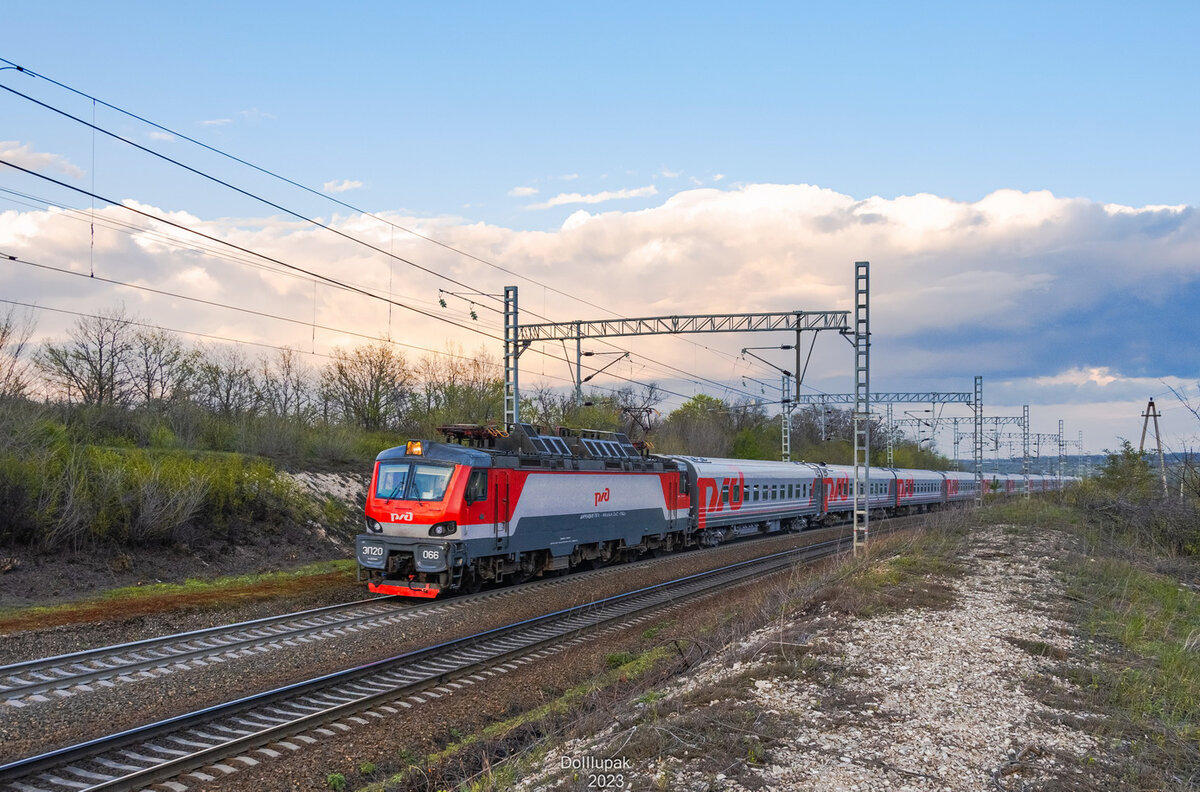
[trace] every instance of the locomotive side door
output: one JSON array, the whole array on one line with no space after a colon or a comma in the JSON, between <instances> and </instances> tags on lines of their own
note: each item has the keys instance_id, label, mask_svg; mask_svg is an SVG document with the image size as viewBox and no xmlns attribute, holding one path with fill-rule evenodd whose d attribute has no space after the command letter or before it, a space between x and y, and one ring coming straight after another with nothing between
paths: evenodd
<instances>
[{"instance_id":1,"label":"locomotive side door","mask_svg":"<svg viewBox=\"0 0 1200 792\"><path fill-rule=\"evenodd\" d=\"M495 506L493 513L493 526L496 550L506 550L509 536L510 536L510 478L507 470L493 478L492 493Z\"/></svg>"}]
</instances>

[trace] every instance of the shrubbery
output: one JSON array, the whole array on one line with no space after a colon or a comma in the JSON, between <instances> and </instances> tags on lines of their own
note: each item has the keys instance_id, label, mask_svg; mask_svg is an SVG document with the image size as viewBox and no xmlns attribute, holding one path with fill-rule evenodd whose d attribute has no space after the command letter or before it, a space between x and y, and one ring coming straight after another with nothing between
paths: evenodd
<instances>
[{"instance_id":1,"label":"shrubbery","mask_svg":"<svg viewBox=\"0 0 1200 792\"><path fill-rule=\"evenodd\" d=\"M82 411L70 425L55 418L53 411L28 403L7 402L0 423L0 533L0 545L18 544L75 549L93 545L185 544L213 539L231 539L254 523L285 524L315 517L316 507L266 459L236 453L139 446L138 441L172 446L165 426L142 434L136 416L104 415Z\"/></svg>"},{"instance_id":2,"label":"shrubbery","mask_svg":"<svg viewBox=\"0 0 1200 792\"><path fill-rule=\"evenodd\" d=\"M1085 481L1067 492L1073 503L1083 509L1092 524L1116 538L1171 556L1200 556L1200 510L1195 499L1186 497L1162 497L1160 482L1145 456L1132 449L1127 440L1119 451L1108 453L1108 459L1096 478Z\"/></svg>"}]
</instances>

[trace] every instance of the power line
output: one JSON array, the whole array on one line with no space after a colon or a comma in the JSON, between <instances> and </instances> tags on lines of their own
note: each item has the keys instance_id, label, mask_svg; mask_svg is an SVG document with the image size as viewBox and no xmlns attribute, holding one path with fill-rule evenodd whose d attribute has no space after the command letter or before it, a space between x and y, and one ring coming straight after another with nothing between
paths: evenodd
<instances>
[{"instance_id":1,"label":"power line","mask_svg":"<svg viewBox=\"0 0 1200 792\"><path fill-rule=\"evenodd\" d=\"M345 334L425 352L438 356L444 356L462 360L473 360L467 357L398 341L381 339L361 333L226 304L137 284L92 275L30 261L12 255L0 254L6 260L44 270L143 291L279 321ZM192 331L176 330L146 323L130 322L139 325L236 343L245 343L277 349L286 349L276 345L240 340ZM91 318L99 318L95 315L59 309L47 308L17 301L5 300L5 302ZM642 382L613 374L614 378L634 384L647 386ZM681 394L659 387L665 393L686 398ZM566 378L542 374L566 383ZM616 391L602 386L593 386L605 390ZM337 357L321 354L322 357ZM314 351L306 354L319 354Z\"/></svg>"},{"instance_id":2,"label":"power line","mask_svg":"<svg viewBox=\"0 0 1200 792\"><path fill-rule=\"evenodd\" d=\"M288 215L321 228L376 252L430 274L485 297L498 300L497 296L485 293L457 280L416 263L331 226L287 208L279 204L140 144L61 109L48 104L8 86L0 85L2 89L97 132L101 133L141 151L280 211ZM130 207L97 194L21 167L9 162L0 160L4 164L63 187L126 209L149 218L259 257L288 268L295 269L342 288L379 299L383 299L364 290L336 280L280 261L173 222ZM524 277L465 252L444 244L382 219L342 201L326 196L286 178L183 135L179 136L216 153L233 159L255 169L351 209L379 220L402 230L412 233L460 254L489 265L518 277ZM105 106L168 132L171 130L109 104L5 60L0 58L4 63L9 63L20 71L53 83ZM721 385L712 380L640 354L638 357L679 373L690 379L697 378L727 390L739 391L726 385ZM387 302L448 323L463 329L468 329L494 339L500 340L483 332L390 299L390 294ZM605 309L529 278L524 278L552 291L614 314L611 310ZM629 351L606 341L606 345L622 351ZM688 342L710 351L714 351L709 346ZM743 392L744 396L754 397Z\"/></svg>"},{"instance_id":3,"label":"power line","mask_svg":"<svg viewBox=\"0 0 1200 792\"><path fill-rule=\"evenodd\" d=\"M260 254L251 252L249 257L230 254L215 247L185 240L161 232L147 225L140 225L101 215L93 217L80 207L68 205L64 202L42 198L8 188L0 187L0 193L6 193L28 199L24 201L7 199L13 203L35 209L47 207L56 207L62 210L62 216L87 224L95 222L116 232L134 235L144 234L162 244L183 250L192 251L227 262L245 265L268 273L312 283L319 281L304 273L294 272L269 266L253 259L261 258ZM349 285L364 289L368 287L345 280ZM433 307L433 302L413 299ZM495 324L488 327L498 330L502 325Z\"/></svg>"},{"instance_id":4,"label":"power line","mask_svg":"<svg viewBox=\"0 0 1200 792\"><path fill-rule=\"evenodd\" d=\"M122 204L111 199L22 167L1 158L0 163L14 169L84 195L94 197L125 210L231 248L273 263L291 270L302 272L318 280L362 295L374 299L379 300L454 326L484 335L495 340L501 340L468 325L463 325L435 314L379 295L307 269L255 251L139 209Z\"/></svg>"},{"instance_id":5,"label":"power line","mask_svg":"<svg viewBox=\"0 0 1200 792\"><path fill-rule=\"evenodd\" d=\"M555 293L618 317L618 313L482 258L355 206L347 202L316 190L271 170L262 167L127 110L0 57L0 62L6 63L18 71L50 83L91 101L94 106L98 104L179 138L309 193L475 261L540 286ZM216 182L247 196L299 218L332 231L390 257L469 289L473 288L363 241L280 206L252 193L243 190L164 155L106 130L98 129L103 133L178 166ZM4 89L57 113L97 130L95 125L8 87L0 85ZM734 355L688 339L681 340L712 353L734 359ZM610 342L604 342L615 349L625 350Z\"/></svg>"},{"instance_id":6,"label":"power line","mask_svg":"<svg viewBox=\"0 0 1200 792\"><path fill-rule=\"evenodd\" d=\"M194 174L275 209L295 218L311 224L384 255L463 288L474 290L471 286L358 238L337 229L330 225L308 217L256 194L238 187L228 182L108 130L7 86L0 85L0 89L10 92L44 108L76 122Z\"/></svg>"},{"instance_id":7,"label":"power line","mask_svg":"<svg viewBox=\"0 0 1200 792\"><path fill-rule=\"evenodd\" d=\"M25 260L15 256L0 253L0 258L49 271L82 278L86 280L106 283L188 301L209 306L227 309L241 313L331 332L344 334L376 341L384 340L366 334L341 328L337 328L293 318L177 293L151 287L98 276ZM428 348L399 341L385 340L386 343L422 351L438 353ZM469 359L462 356L450 355L464 359Z\"/></svg>"},{"instance_id":8,"label":"power line","mask_svg":"<svg viewBox=\"0 0 1200 792\"><path fill-rule=\"evenodd\" d=\"M305 274L315 282L319 280L349 291L382 300L379 296L358 287L317 274L305 269L228 242L169 220L162 219L146 212L119 204L108 198L96 194L96 197L109 203L153 220L158 220L169 225L247 254ZM725 391L737 393L744 397L757 400L756 396L737 389L729 384L716 381L662 362L641 354L631 352L630 354L647 361L661 368L676 372L686 380L698 385L708 384L720 388ZM241 311L237 307L163 291L109 279L100 278L100 280L127 287L141 289L166 295ZM500 340L499 337L491 335L471 326L459 324L434 314L400 303L392 303L458 327L471 330L494 340ZM245 310L248 312L320 329L330 330L366 338L374 338L360 333L334 328L330 328L312 323ZM0 159L1 163L75 191L89 195L88 191L78 188L44 175L25 169ZM31 262L24 262L40 268L59 271L66 274L83 275L69 270L63 270L47 265L36 264ZM644 387L648 384L631 378L620 377L614 374L614 378ZM155 231L147 231L166 240L172 239ZM686 395L664 390L666 393L686 399ZM538 348L537 353L547 357L555 357ZM247 262L231 257L227 258L254 266L253 262ZM142 228L140 227L122 223L128 228ZM200 248L213 255L217 255L215 252Z\"/></svg>"}]
</instances>

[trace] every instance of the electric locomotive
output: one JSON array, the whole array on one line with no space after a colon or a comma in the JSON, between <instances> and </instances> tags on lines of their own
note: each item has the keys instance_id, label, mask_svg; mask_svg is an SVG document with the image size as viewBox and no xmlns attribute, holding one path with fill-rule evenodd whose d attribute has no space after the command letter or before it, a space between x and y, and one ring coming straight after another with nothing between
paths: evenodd
<instances>
[{"instance_id":1,"label":"electric locomotive","mask_svg":"<svg viewBox=\"0 0 1200 792\"><path fill-rule=\"evenodd\" d=\"M471 590L487 582L517 582L538 575L596 562L608 562L655 549L671 550L683 544L689 523L690 492L684 464L658 457L643 457L624 434L587 431L544 434L530 424L517 424L510 433L491 427L464 425L440 427L448 443L411 443L379 453L366 500L366 533L357 536L356 551L360 574L365 571L371 592L427 597L458 588Z\"/></svg>"}]
</instances>

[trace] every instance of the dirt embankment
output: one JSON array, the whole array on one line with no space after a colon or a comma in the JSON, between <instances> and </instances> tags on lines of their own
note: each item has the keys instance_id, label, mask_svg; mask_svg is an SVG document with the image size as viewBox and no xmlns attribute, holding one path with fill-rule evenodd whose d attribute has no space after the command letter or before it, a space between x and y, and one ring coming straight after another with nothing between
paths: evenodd
<instances>
[{"instance_id":1,"label":"dirt embankment","mask_svg":"<svg viewBox=\"0 0 1200 792\"><path fill-rule=\"evenodd\" d=\"M100 547L38 549L26 547L0 547L0 609L55 605L99 596L112 589L164 583L182 584L189 580L210 580L227 576L255 575L290 570L313 562L352 558L353 543L351 522L361 511L366 484L362 475L300 472L288 475L317 506L315 513L329 516L302 524L249 526L232 537L219 538L199 526L193 543L171 547L147 546L136 548Z\"/></svg>"}]
</instances>

